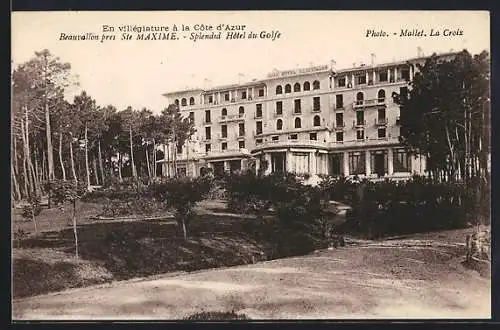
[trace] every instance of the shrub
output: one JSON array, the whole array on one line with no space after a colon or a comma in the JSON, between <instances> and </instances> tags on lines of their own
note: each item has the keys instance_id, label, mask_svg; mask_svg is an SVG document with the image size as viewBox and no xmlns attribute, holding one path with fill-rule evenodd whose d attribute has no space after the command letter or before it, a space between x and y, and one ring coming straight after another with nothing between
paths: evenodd
<instances>
[{"instance_id":1,"label":"shrub","mask_svg":"<svg viewBox=\"0 0 500 330\"><path fill-rule=\"evenodd\" d=\"M247 320L251 319L244 314L238 314L233 311L229 312L206 311L202 311L188 316L184 318L184 320L199 321L218 320L216 321L233 320Z\"/></svg>"}]
</instances>

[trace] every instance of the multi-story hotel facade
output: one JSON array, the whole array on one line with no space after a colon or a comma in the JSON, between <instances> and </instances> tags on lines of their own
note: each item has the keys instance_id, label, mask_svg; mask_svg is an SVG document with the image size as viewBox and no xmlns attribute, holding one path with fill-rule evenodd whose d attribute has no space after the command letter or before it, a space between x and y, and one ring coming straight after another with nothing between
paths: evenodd
<instances>
[{"instance_id":1,"label":"multi-story hotel facade","mask_svg":"<svg viewBox=\"0 0 500 330\"><path fill-rule=\"evenodd\" d=\"M333 61L329 64L285 71L272 71L266 78L245 83L202 89L193 89L163 94L167 99L168 104L177 104L182 114L192 119L198 132L179 150L165 147L166 158L161 161L164 175L173 172L174 156L178 173L190 176L200 176L209 167L216 175L228 171L246 170L254 162L257 171L262 165L266 173L287 171L299 174L326 174L336 176L357 176L361 178L388 178L401 179L426 172L425 158L418 156L411 156L399 142L400 128L399 122L400 106L393 101L392 94L404 92L417 70L417 63L424 64L426 57L421 56L412 59L382 64L360 65L337 70ZM440 54L442 59L450 59L455 53Z\"/></svg>"}]
</instances>

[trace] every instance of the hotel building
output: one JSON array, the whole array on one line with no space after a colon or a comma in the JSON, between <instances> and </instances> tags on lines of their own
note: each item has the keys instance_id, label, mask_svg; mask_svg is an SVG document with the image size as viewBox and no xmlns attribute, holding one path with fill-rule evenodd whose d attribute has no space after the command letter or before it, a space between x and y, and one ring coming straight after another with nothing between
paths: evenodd
<instances>
[{"instance_id":1,"label":"hotel building","mask_svg":"<svg viewBox=\"0 0 500 330\"><path fill-rule=\"evenodd\" d=\"M266 78L245 83L214 87L207 89L194 89L165 93L168 104L177 103L182 114L193 121L197 131L185 145L177 150L165 147L166 158L161 161L163 176L173 172L173 160L175 156L178 174L197 176L210 167L217 176L226 171L246 170L254 163L257 171L262 165L265 173L280 172L339 175L373 179L383 177L401 179L425 172L425 158L410 156L399 143L400 127L399 123L400 107L393 102L392 94L404 92L409 86L407 81L412 79L417 69L417 63L424 64L426 57L420 56L416 58L390 63L352 66L346 69L336 69L334 61L329 64L305 68L270 72ZM454 53L440 54L441 59L451 59Z\"/></svg>"}]
</instances>

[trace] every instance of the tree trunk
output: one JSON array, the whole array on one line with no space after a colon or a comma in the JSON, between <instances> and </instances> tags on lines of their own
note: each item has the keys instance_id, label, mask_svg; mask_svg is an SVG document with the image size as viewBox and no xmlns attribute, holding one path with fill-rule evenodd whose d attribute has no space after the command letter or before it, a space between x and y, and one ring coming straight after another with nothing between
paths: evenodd
<instances>
[{"instance_id":1,"label":"tree trunk","mask_svg":"<svg viewBox=\"0 0 500 330\"><path fill-rule=\"evenodd\" d=\"M187 230L186 223L184 218L182 218L180 222L181 222L181 228L184 241L185 240L187 240Z\"/></svg>"},{"instance_id":2,"label":"tree trunk","mask_svg":"<svg viewBox=\"0 0 500 330\"><path fill-rule=\"evenodd\" d=\"M100 184L97 168L97 162L95 158L95 156L92 161L93 167L93 169L95 180L96 185L100 185Z\"/></svg>"},{"instance_id":3,"label":"tree trunk","mask_svg":"<svg viewBox=\"0 0 500 330\"><path fill-rule=\"evenodd\" d=\"M70 153L70 157L72 173L75 184L76 186L78 183L78 179L76 173L74 158L73 143L73 137L71 133L69 145Z\"/></svg>"},{"instance_id":4,"label":"tree trunk","mask_svg":"<svg viewBox=\"0 0 500 330\"><path fill-rule=\"evenodd\" d=\"M38 147L37 149L35 145L34 150L34 165L36 180L38 185L40 186L41 184L40 174L38 154Z\"/></svg>"},{"instance_id":5,"label":"tree trunk","mask_svg":"<svg viewBox=\"0 0 500 330\"><path fill-rule=\"evenodd\" d=\"M132 132L132 128L133 127L129 126L129 132L130 150L130 158L132 174L133 178L137 178L137 174L135 166L133 150L133 145Z\"/></svg>"},{"instance_id":6,"label":"tree trunk","mask_svg":"<svg viewBox=\"0 0 500 330\"><path fill-rule=\"evenodd\" d=\"M189 140L187 140L186 145L186 176L189 177L190 177L189 172Z\"/></svg>"},{"instance_id":7,"label":"tree trunk","mask_svg":"<svg viewBox=\"0 0 500 330\"><path fill-rule=\"evenodd\" d=\"M165 153L164 159L166 157L167 162L166 163L166 167L167 177L170 178L170 153L169 144L168 141L164 147Z\"/></svg>"},{"instance_id":8,"label":"tree trunk","mask_svg":"<svg viewBox=\"0 0 500 330\"><path fill-rule=\"evenodd\" d=\"M122 172L122 156L120 151L118 154L119 157L118 162L118 169L119 179L121 183L123 181Z\"/></svg>"},{"instance_id":9,"label":"tree trunk","mask_svg":"<svg viewBox=\"0 0 500 330\"><path fill-rule=\"evenodd\" d=\"M154 137L153 139L153 178L156 178L157 172L157 165L156 161L157 161L156 147L156 143Z\"/></svg>"},{"instance_id":10,"label":"tree trunk","mask_svg":"<svg viewBox=\"0 0 500 330\"><path fill-rule=\"evenodd\" d=\"M104 185L105 179L104 168L103 166L102 155L100 139L98 141L98 154L99 166L101 177L101 181Z\"/></svg>"},{"instance_id":11,"label":"tree trunk","mask_svg":"<svg viewBox=\"0 0 500 330\"><path fill-rule=\"evenodd\" d=\"M36 217L34 212L34 208L32 204L31 206L31 216L34 226L35 236L38 235L37 224Z\"/></svg>"},{"instance_id":12,"label":"tree trunk","mask_svg":"<svg viewBox=\"0 0 500 330\"><path fill-rule=\"evenodd\" d=\"M89 190L91 185L90 180L90 171L89 167L88 148L88 127L86 123L85 126L85 130L84 134L85 144L85 157L86 175L87 187Z\"/></svg>"},{"instance_id":13,"label":"tree trunk","mask_svg":"<svg viewBox=\"0 0 500 330\"><path fill-rule=\"evenodd\" d=\"M50 115L49 107L47 99L45 97L45 112L46 128L47 150L48 172L48 181L54 180L54 171L53 154L53 150L51 136Z\"/></svg>"},{"instance_id":14,"label":"tree trunk","mask_svg":"<svg viewBox=\"0 0 500 330\"><path fill-rule=\"evenodd\" d=\"M77 224L76 217L76 200L73 200L72 205L73 203L73 213L72 218L73 226L73 230L75 241L75 255L76 259L79 259L78 246Z\"/></svg>"},{"instance_id":15,"label":"tree trunk","mask_svg":"<svg viewBox=\"0 0 500 330\"><path fill-rule=\"evenodd\" d=\"M43 181L47 181L48 177L46 165L46 153L44 149L42 147L42 179Z\"/></svg>"},{"instance_id":16,"label":"tree trunk","mask_svg":"<svg viewBox=\"0 0 500 330\"><path fill-rule=\"evenodd\" d=\"M62 173L62 177L63 181L66 181L66 174L63 160L62 149L62 133L59 133L59 159Z\"/></svg>"},{"instance_id":17,"label":"tree trunk","mask_svg":"<svg viewBox=\"0 0 500 330\"><path fill-rule=\"evenodd\" d=\"M449 131L448 126L449 125L445 124L445 130L448 146L448 148L450 153L450 157L448 160L448 162L450 166L450 176L454 179L455 170L454 165L455 167L454 160L454 147L451 141Z\"/></svg>"},{"instance_id":18,"label":"tree trunk","mask_svg":"<svg viewBox=\"0 0 500 330\"><path fill-rule=\"evenodd\" d=\"M32 195L33 189L33 184L32 179L29 173L29 155L26 138L25 127L23 123L23 121L21 121L22 139L23 139L24 155L23 167L25 178L26 183L27 181L26 192L28 197Z\"/></svg>"},{"instance_id":19,"label":"tree trunk","mask_svg":"<svg viewBox=\"0 0 500 330\"><path fill-rule=\"evenodd\" d=\"M11 176L14 188L14 200L18 201L19 200L21 199L21 195L19 187L17 180L17 176L16 171L14 167L14 165L11 161Z\"/></svg>"},{"instance_id":20,"label":"tree trunk","mask_svg":"<svg viewBox=\"0 0 500 330\"><path fill-rule=\"evenodd\" d=\"M148 174L148 179L151 180L151 166L149 158L148 147L147 143L146 146L145 151L146 161L146 162Z\"/></svg>"}]
</instances>

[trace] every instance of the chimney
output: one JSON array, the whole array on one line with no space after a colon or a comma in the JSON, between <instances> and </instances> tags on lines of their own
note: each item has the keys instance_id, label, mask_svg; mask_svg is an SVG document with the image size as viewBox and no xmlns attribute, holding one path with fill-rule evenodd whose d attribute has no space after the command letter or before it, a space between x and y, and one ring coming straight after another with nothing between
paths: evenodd
<instances>
[{"instance_id":1,"label":"chimney","mask_svg":"<svg viewBox=\"0 0 500 330\"><path fill-rule=\"evenodd\" d=\"M371 66L374 66L375 64L376 55L373 53L371 53Z\"/></svg>"},{"instance_id":2,"label":"chimney","mask_svg":"<svg viewBox=\"0 0 500 330\"><path fill-rule=\"evenodd\" d=\"M330 59L330 70L333 72L337 71L336 70L336 61L332 59L331 61Z\"/></svg>"},{"instance_id":3,"label":"chimney","mask_svg":"<svg viewBox=\"0 0 500 330\"><path fill-rule=\"evenodd\" d=\"M352 64L352 67L356 67L356 63L354 61Z\"/></svg>"},{"instance_id":4,"label":"chimney","mask_svg":"<svg viewBox=\"0 0 500 330\"><path fill-rule=\"evenodd\" d=\"M419 57L419 58L423 56L422 48L419 46L417 48L417 57Z\"/></svg>"},{"instance_id":5,"label":"chimney","mask_svg":"<svg viewBox=\"0 0 500 330\"><path fill-rule=\"evenodd\" d=\"M211 88L212 82L210 79L206 78L204 80L204 87L203 85L204 90L207 90Z\"/></svg>"}]
</instances>

